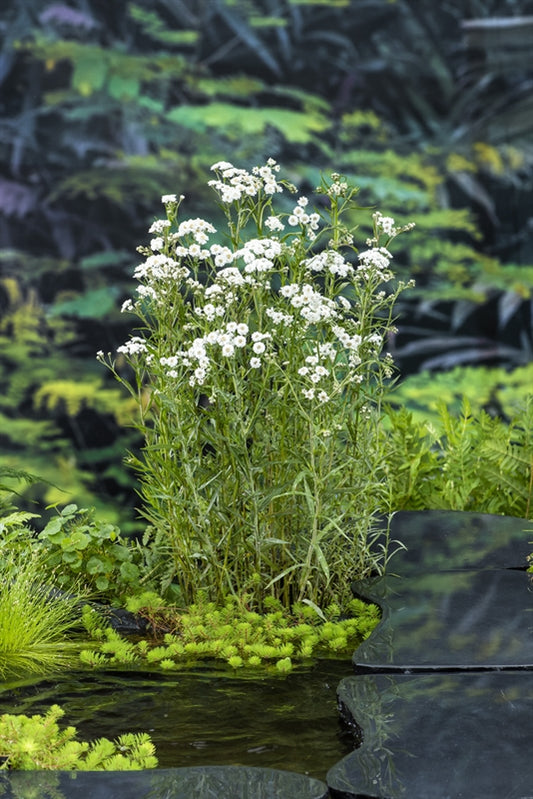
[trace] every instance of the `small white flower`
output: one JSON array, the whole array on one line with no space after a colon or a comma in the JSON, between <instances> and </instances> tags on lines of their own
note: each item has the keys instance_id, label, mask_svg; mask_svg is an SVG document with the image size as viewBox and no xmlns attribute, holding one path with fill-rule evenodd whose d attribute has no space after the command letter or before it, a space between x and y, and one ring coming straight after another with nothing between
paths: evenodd
<instances>
[{"instance_id":1,"label":"small white flower","mask_svg":"<svg viewBox=\"0 0 533 799\"><path fill-rule=\"evenodd\" d=\"M161 202L166 205L166 204L175 203L177 202L177 198L175 194L170 194L166 195L161 196ZM182 197L179 199L183 199L183 195Z\"/></svg>"},{"instance_id":2,"label":"small white flower","mask_svg":"<svg viewBox=\"0 0 533 799\"><path fill-rule=\"evenodd\" d=\"M149 229L149 233L153 233L160 234L167 230L171 225L170 221L166 219L158 219L160 220L155 220L152 224Z\"/></svg>"},{"instance_id":3,"label":"small white flower","mask_svg":"<svg viewBox=\"0 0 533 799\"><path fill-rule=\"evenodd\" d=\"M211 171L220 171L224 170L233 169L233 165L229 162L225 161L219 161L214 164L210 167Z\"/></svg>"},{"instance_id":4,"label":"small white flower","mask_svg":"<svg viewBox=\"0 0 533 799\"><path fill-rule=\"evenodd\" d=\"M121 309L121 313L130 312L134 312L134 307L133 303L131 299L126 299L122 305Z\"/></svg>"},{"instance_id":5,"label":"small white flower","mask_svg":"<svg viewBox=\"0 0 533 799\"><path fill-rule=\"evenodd\" d=\"M117 348L117 352L119 352L128 355L135 355L143 353L147 351L146 341L140 337L136 336L132 336L129 341L122 345Z\"/></svg>"},{"instance_id":6,"label":"small white flower","mask_svg":"<svg viewBox=\"0 0 533 799\"><path fill-rule=\"evenodd\" d=\"M164 239L161 237L156 237L150 241L150 248L153 252L157 252L161 251L164 247Z\"/></svg>"},{"instance_id":7,"label":"small white flower","mask_svg":"<svg viewBox=\"0 0 533 799\"><path fill-rule=\"evenodd\" d=\"M261 364L261 360L260 359L256 357L252 357L250 360L250 367L254 369L260 368Z\"/></svg>"},{"instance_id":8,"label":"small white flower","mask_svg":"<svg viewBox=\"0 0 533 799\"><path fill-rule=\"evenodd\" d=\"M253 344L252 348L255 354L258 355L264 353L266 348L264 343L261 341L257 341Z\"/></svg>"},{"instance_id":9,"label":"small white flower","mask_svg":"<svg viewBox=\"0 0 533 799\"><path fill-rule=\"evenodd\" d=\"M271 216L265 219L265 225L271 232L277 231L281 232L286 228L281 221L278 216Z\"/></svg>"}]
</instances>

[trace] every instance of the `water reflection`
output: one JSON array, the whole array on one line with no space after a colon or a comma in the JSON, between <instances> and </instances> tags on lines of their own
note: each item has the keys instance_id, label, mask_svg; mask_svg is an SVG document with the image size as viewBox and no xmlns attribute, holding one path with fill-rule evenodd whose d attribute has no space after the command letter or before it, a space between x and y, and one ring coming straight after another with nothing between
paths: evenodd
<instances>
[{"instance_id":1,"label":"water reflection","mask_svg":"<svg viewBox=\"0 0 533 799\"><path fill-rule=\"evenodd\" d=\"M267 767L293 771L323 779L329 767L351 750L353 744L339 722L336 703L336 688L340 679L352 672L350 661L323 660L312 667L298 670L286 677L256 678L208 668L170 674L130 671L82 672L8 686L0 694L0 712L21 713L43 713L55 702L65 709L65 722L77 727L81 739L90 740L103 736L113 738L125 731L148 731L155 743L160 768L208 765L237 765Z\"/></svg>"},{"instance_id":2,"label":"water reflection","mask_svg":"<svg viewBox=\"0 0 533 799\"><path fill-rule=\"evenodd\" d=\"M326 799L327 789L325 783L296 774L265 769L226 767L204 767L200 768L131 772L14 772L8 775L0 775L0 795L5 799L110 799L115 796L124 799L217 799L227 797L233 799Z\"/></svg>"},{"instance_id":3,"label":"water reflection","mask_svg":"<svg viewBox=\"0 0 533 799\"><path fill-rule=\"evenodd\" d=\"M533 723L531 712L533 686L530 671L437 674L427 675L360 675L343 679L339 686L339 699L364 732L362 745L329 771L328 780L334 796L352 797L386 797L390 799L443 799L447 797L483 797L487 799L521 799L532 795L533 763L529 755Z\"/></svg>"}]
</instances>

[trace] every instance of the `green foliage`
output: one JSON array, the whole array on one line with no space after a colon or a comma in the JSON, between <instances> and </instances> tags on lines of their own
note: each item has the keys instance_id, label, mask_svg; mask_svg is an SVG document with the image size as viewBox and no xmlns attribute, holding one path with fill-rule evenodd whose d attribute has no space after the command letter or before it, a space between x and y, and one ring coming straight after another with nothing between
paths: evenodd
<instances>
[{"instance_id":1,"label":"green foliage","mask_svg":"<svg viewBox=\"0 0 533 799\"><path fill-rule=\"evenodd\" d=\"M154 747L147 733L128 733L120 735L115 742L102 738L90 743L77 740L77 730L70 726L62 728L57 723L65 713L58 705L52 705L45 715L34 715L30 717L25 715L3 714L0 718L0 757L2 761L1 770L41 770L45 769L97 771L106 770L118 771L139 770L158 767Z\"/></svg>"},{"instance_id":2,"label":"green foliage","mask_svg":"<svg viewBox=\"0 0 533 799\"><path fill-rule=\"evenodd\" d=\"M81 580L92 595L104 595L111 603L136 588L141 576L138 563L139 553L130 543L122 538L118 527L94 518L94 510L78 509L76 505L70 503L48 522L38 537L48 569L53 569L57 575L57 583L63 590L71 590Z\"/></svg>"},{"instance_id":3,"label":"green foliage","mask_svg":"<svg viewBox=\"0 0 533 799\"><path fill-rule=\"evenodd\" d=\"M42 474L48 482L25 491L25 499L94 505L112 522L118 521L119 507L133 502L133 486L121 464L122 454L137 443L125 432L126 406L94 377L94 350L111 350L124 338L126 325L112 309L115 300L130 293L131 242L139 239L158 206L160 193L186 188L192 213L201 215L208 199L201 177L209 163L229 157L251 165L269 154L288 165L294 183L315 185L318 171L334 164L359 186L361 203L378 206L400 221L417 220L408 251L398 251L398 274L417 278L419 300L402 313L401 326L433 327L431 314L418 320L427 299L450 298L460 316L467 301L493 319L492 292L500 291L496 337L483 347L453 344L461 332L452 324L447 336L416 336L420 351L430 343L442 369L464 362L487 362L513 322L513 343L499 348L500 361L519 363L531 359L531 333L517 298L529 297L533 256L529 226L531 101L530 70L524 54L530 37L529 0L479 0L436 3L432 0L285 0L232 0L126 3L119 15L113 3L74 0L68 5L29 0L5 5L0 58L0 157L5 167L0 183L2 233L0 306L2 319L0 373L4 390L0 405L1 465ZM18 320L13 311L14 284L27 293ZM106 435L95 447L87 427ZM73 417L65 412L68 402L82 411ZM128 516L121 529L136 527Z\"/></svg>"},{"instance_id":4,"label":"green foliage","mask_svg":"<svg viewBox=\"0 0 533 799\"><path fill-rule=\"evenodd\" d=\"M311 606L300 603L293 607L291 612L273 597L266 598L267 611L261 614L249 609L250 597L236 598L230 597L221 605L211 602L203 595L184 611L166 604L151 592L133 597L126 607L147 619L155 636L153 641L144 639L136 643L126 640L113 630L102 625L98 628L98 617L87 608L84 613L85 622L92 639L100 639L99 646L80 652L83 664L98 668L143 662L167 670L185 668L198 661L213 659L225 661L231 668L261 668L271 672L288 673L297 661L307 662L316 657L339 657L349 653L370 634L380 619L379 607L354 599L350 600L341 619L339 606L331 605L319 616Z\"/></svg>"},{"instance_id":5,"label":"green foliage","mask_svg":"<svg viewBox=\"0 0 533 799\"><path fill-rule=\"evenodd\" d=\"M72 665L80 649L80 643L72 639L73 630L79 619L80 588L74 595L59 595L54 591L52 579L47 585L43 579L47 572L43 555L16 540L25 533L21 525L27 520L27 516L17 513L4 518L1 523L0 556L0 581L2 588L0 595L0 674L2 678L9 674L24 674L28 672L45 672L50 669Z\"/></svg>"},{"instance_id":6,"label":"green foliage","mask_svg":"<svg viewBox=\"0 0 533 799\"><path fill-rule=\"evenodd\" d=\"M72 323L58 317L48 317L31 289L25 291L21 281L6 277L0 284L5 289L8 302L0 319L0 377L3 387L0 405L1 470L38 475L20 489L27 507L34 502L44 505L65 502L69 496L84 504L95 505L100 514L114 523L123 516L115 503L105 502L101 483L113 475L113 458L116 467L120 466L126 446L133 441L132 434L121 430L132 418L136 406L114 387L105 385L100 375L94 374L95 362L89 368L83 360L70 352L77 338ZM97 434L85 428L89 420L99 427ZM91 475L86 468L95 469L101 466L99 478ZM115 436L116 444L107 445Z\"/></svg>"},{"instance_id":7,"label":"green foliage","mask_svg":"<svg viewBox=\"0 0 533 799\"><path fill-rule=\"evenodd\" d=\"M443 402L437 404L438 423L415 422L411 414L404 409L388 411L390 424L388 468L398 509L446 509L472 511L529 518L533 518L533 444L531 438L533 419L533 403L531 399L508 423L499 418L492 418L482 410L474 415L468 400L464 397L460 414L454 415Z\"/></svg>"}]
</instances>

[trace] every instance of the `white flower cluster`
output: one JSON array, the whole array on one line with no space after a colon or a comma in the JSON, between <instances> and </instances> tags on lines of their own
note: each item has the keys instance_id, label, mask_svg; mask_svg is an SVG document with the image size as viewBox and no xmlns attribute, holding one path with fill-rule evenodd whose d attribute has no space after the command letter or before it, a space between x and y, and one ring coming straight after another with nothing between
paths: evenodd
<instances>
[{"instance_id":1,"label":"white flower cluster","mask_svg":"<svg viewBox=\"0 0 533 799\"><path fill-rule=\"evenodd\" d=\"M279 291L282 296L289 300L290 304L295 308L299 310L300 315L309 325L337 318L338 314L337 308L334 301L324 296L318 291L313 288L310 284L291 283L281 287Z\"/></svg>"},{"instance_id":2,"label":"white flower cluster","mask_svg":"<svg viewBox=\"0 0 533 799\"><path fill-rule=\"evenodd\" d=\"M293 227L300 226L306 229L307 236L312 240L316 237L316 233L315 233L319 226L320 217L318 213L307 213L306 208L308 204L308 198L304 197L300 197L297 202L297 204L293 209L287 220L288 224Z\"/></svg>"},{"instance_id":3,"label":"white flower cluster","mask_svg":"<svg viewBox=\"0 0 533 799\"><path fill-rule=\"evenodd\" d=\"M357 334L351 335L340 325L332 325L332 331L339 341L344 349L348 351L348 360L350 367L354 368L362 362L358 352L362 342L361 336Z\"/></svg>"},{"instance_id":4,"label":"white flower cluster","mask_svg":"<svg viewBox=\"0 0 533 799\"><path fill-rule=\"evenodd\" d=\"M160 220L155 220L152 224L149 229L149 233L162 234L169 230L171 226L171 222L167 219L158 219Z\"/></svg>"},{"instance_id":5,"label":"white flower cluster","mask_svg":"<svg viewBox=\"0 0 533 799\"><path fill-rule=\"evenodd\" d=\"M216 233L216 228L208 222L200 218L184 220L180 224L177 231L173 236L177 239L181 239L189 235L199 244L203 245L207 243L209 239L208 233Z\"/></svg>"},{"instance_id":6,"label":"white flower cluster","mask_svg":"<svg viewBox=\"0 0 533 799\"><path fill-rule=\"evenodd\" d=\"M328 378L334 378L331 367L335 360L337 354L334 345L326 342L318 345L314 354L306 356L305 361L305 365L298 369L298 373L301 377L305 377L311 384L308 388L303 388L302 393L304 397L310 400L316 399L321 403L325 403L329 401L331 397L319 384Z\"/></svg>"},{"instance_id":7,"label":"white flower cluster","mask_svg":"<svg viewBox=\"0 0 533 799\"><path fill-rule=\"evenodd\" d=\"M243 247L234 254L234 259L242 258L244 262L244 273L249 274L268 272L275 269L274 259L280 256L282 249L281 243L276 239L267 238L259 239L255 238L245 243Z\"/></svg>"},{"instance_id":8,"label":"white flower cluster","mask_svg":"<svg viewBox=\"0 0 533 799\"><path fill-rule=\"evenodd\" d=\"M234 259L234 254L228 247L222 246L218 244L213 244L210 248L211 255L214 259L214 265L219 268L227 265L232 263Z\"/></svg>"},{"instance_id":9,"label":"white flower cluster","mask_svg":"<svg viewBox=\"0 0 533 799\"><path fill-rule=\"evenodd\" d=\"M384 234L388 239L392 239L401 233L408 231L414 228L415 224L411 222L403 226L396 226L395 220L392 217L384 216L378 211L372 215L376 237L379 239L380 234ZM372 241L376 241L375 237Z\"/></svg>"},{"instance_id":10,"label":"white flower cluster","mask_svg":"<svg viewBox=\"0 0 533 799\"><path fill-rule=\"evenodd\" d=\"M234 167L230 162L222 161L212 165L211 170L219 174L220 179L208 181L208 185L215 189L224 203L231 203L240 200L244 197L256 197L261 190L268 196L283 191L282 186L277 182L275 173L281 169L274 159L268 159L266 165L252 168L252 174L243 169Z\"/></svg>"},{"instance_id":11,"label":"white flower cluster","mask_svg":"<svg viewBox=\"0 0 533 799\"><path fill-rule=\"evenodd\" d=\"M155 254L148 257L145 262L137 266L134 271L134 277L138 280L150 283L167 280L167 279L180 280L186 278L190 274L190 270L179 262L162 254Z\"/></svg>"},{"instance_id":12,"label":"white flower cluster","mask_svg":"<svg viewBox=\"0 0 533 799\"><path fill-rule=\"evenodd\" d=\"M365 279L377 278L385 283L393 278L393 274L389 267L392 256L390 252L384 247L374 247L359 254L359 259L358 274Z\"/></svg>"},{"instance_id":13,"label":"white flower cluster","mask_svg":"<svg viewBox=\"0 0 533 799\"><path fill-rule=\"evenodd\" d=\"M125 354L129 356L134 355L144 354L147 350L146 341L142 338L138 336L132 336L125 344L118 347L117 352Z\"/></svg>"},{"instance_id":14,"label":"white flower cluster","mask_svg":"<svg viewBox=\"0 0 533 799\"><path fill-rule=\"evenodd\" d=\"M245 323L237 323L233 321L227 323L224 327L210 331L205 336L196 338L188 348L181 350L169 357L160 357L160 364L167 369L166 375L170 378L176 378L179 374L177 368L180 364L192 370L188 382L192 387L203 385L214 363L218 363L217 352L209 353L214 347L218 348L218 352L225 358L233 357L237 350L244 350L250 343L252 355L249 360L249 367L255 369L261 367L262 363L260 356L266 352L268 341L272 339L272 335L267 332L254 331L249 336L249 326Z\"/></svg>"},{"instance_id":15,"label":"white flower cluster","mask_svg":"<svg viewBox=\"0 0 533 799\"><path fill-rule=\"evenodd\" d=\"M330 185L328 190L328 194L332 196L345 196L348 190L348 184L346 181L342 180L342 176L338 173L332 173L331 177L332 181Z\"/></svg>"},{"instance_id":16,"label":"white flower cluster","mask_svg":"<svg viewBox=\"0 0 533 799\"><path fill-rule=\"evenodd\" d=\"M166 205L170 205L175 204L179 201L180 202L184 200L184 195L180 195L179 200L175 194L169 194L161 196L161 202Z\"/></svg>"},{"instance_id":17,"label":"white flower cluster","mask_svg":"<svg viewBox=\"0 0 533 799\"><path fill-rule=\"evenodd\" d=\"M354 269L352 265L346 261L339 252L332 250L326 250L309 259L302 261L309 271L317 273L326 271L333 275L344 278L354 274Z\"/></svg>"},{"instance_id":18,"label":"white flower cluster","mask_svg":"<svg viewBox=\"0 0 533 799\"><path fill-rule=\"evenodd\" d=\"M284 189L276 179L279 165L271 159L247 172L223 160L212 167L217 179L209 182L226 204L256 198L257 207L265 211L264 228L268 233L230 247L209 241L216 228L200 217L174 222L162 218L152 223L150 249L139 248L147 259L134 270L139 298L148 300L152 309L169 308L174 301L185 302L185 318L178 333L183 336L176 349L160 351L159 364L165 378L188 380L190 387L210 385L216 397L216 375L230 374L228 359L237 358L239 373L260 369L264 362L285 369L284 352L288 342L301 341L301 362L295 365L299 389L305 398L323 404L337 394L349 368L351 381L360 381L361 348L364 344L365 361L369 352L380 354L384 339L376 332L362 340L352 303L338 292L349 282L361 288L363 280L389 281L393 276L390 270L391 253L379 244L380 233L390 238L401 232L392 219L376 212L373 216L375 238L368 241L367 250L359 254L356 267L339 252L340 243L354 249L346 235L314 256L307 242L315 240L321 216L308 210L309 200L301 195L287 217L274 215L270 197ZM144 352L145 363L155 363L156 356L149 353L145 339L135 335L117 351L133 357ZM346 196L347 184L336 174L328 192L333 203L338 195ZM163 195L169 217L174 220L183 196ZM143 303L125 300L122 311L142 311ZM386 297L369 285L378 306ZM296 231L285 232L283 220ZM306 259L301 254L304 235L308 241L303 243Z\"/></svg>"},{"instance_id":19,"label":"white flower cluster","mask_svg":"<svg viewBox=\"0 0 533 799\"><path fill-rule=\"evenodd\" d=\"M272 232L282 232L285 228L285 226L279 217L274 215L271 215L265 219L264 225Z\"/></svg>"}]
</instances>

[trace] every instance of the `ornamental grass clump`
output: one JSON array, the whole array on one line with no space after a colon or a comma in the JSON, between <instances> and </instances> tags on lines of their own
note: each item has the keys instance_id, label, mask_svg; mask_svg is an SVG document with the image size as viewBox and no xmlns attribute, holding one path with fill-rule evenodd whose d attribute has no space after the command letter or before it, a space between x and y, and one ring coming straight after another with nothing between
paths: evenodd
<instances>
[{"instance_id":1,"label":"ornamental grass clump","mask_svg":"<svg viewBox=\"0 0 533 799\"><path fill-rule=\"evenodd\" d=\"M9 546L4 543L0 546L0 583L2 587L0 594L0 678L32 672L43 672L60 667L70 666L77 660L81 647L80 639L76 640L75 629L81 619L80 595L68 595L57 592L49 581L45 558L40 554L31 550L10 551Z\"/></svg>"},{"instance_id":2,"label":"ornamental grass clump","mask_svg":"<svg viewBox=\"0 0 533 799\"><path fill-rule=\"evenodd\" d=\"M286 608L301 600L320 606L349 593L350 580L381 568L387 555L372 548L376 514L388 510L390 504L382 448L382 401L393 366L389 354L383 355L384 343L393 326L393 305L406 284L394 282L389 244L402 231L391 218L373 213L373 234L360 252L354 241L357 190L335 173L318 187L319 210L312 210L308 197L279 197L298 190L278 177L279 165L271 159L248 172L223 161L214 165L212 185L228 226L223 237L208 220L181 218L182 196L164 195L165 217L152 223L150 246L138 248L145 260L136 269L137 297L125 302L122 311L135 313L141 325L119 351L119 358L99 356L138 400L137 426L145 438L144 456L129 458L140 478L143 513L153 529L152 549L167 568L166 581L178 583L184 603L193 602L199 590L207 590L211 600L222 602L227 595L247 595L259 610L266 594L280 599Z\"/></svg>"}]
</instances>

